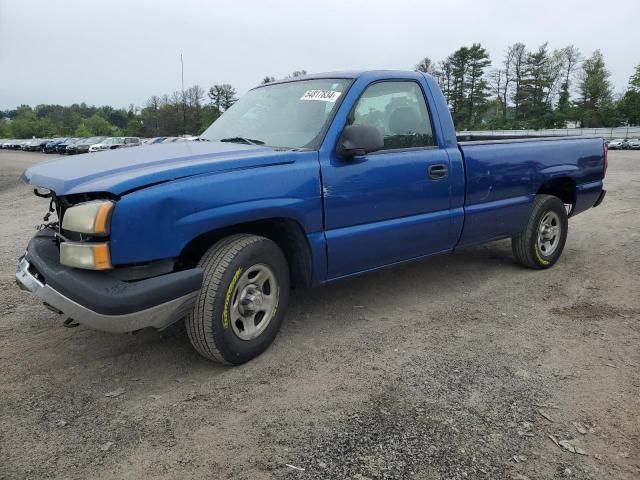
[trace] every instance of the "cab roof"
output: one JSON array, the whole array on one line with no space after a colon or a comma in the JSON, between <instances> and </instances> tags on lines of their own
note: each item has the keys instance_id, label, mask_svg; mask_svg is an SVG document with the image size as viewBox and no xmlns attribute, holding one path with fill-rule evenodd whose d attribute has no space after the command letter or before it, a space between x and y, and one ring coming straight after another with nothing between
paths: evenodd
<instances>
[{"instance_id":1,"label":"cab roof","mask_svg":"<svg viewBox=\"0 0 640 480\"><path fill-rule=\"evenodd\" d=\"M373 80L391 78L418 78L424 75L422 72L409 71L405 70L349 70L345 71L337 71L317 73L285 78L273 81L266 84L259 85L257 88L269 85L316 79L330 79L334 78L345 79L355 79L366 76Z\"/></svg>"}]
</instances>

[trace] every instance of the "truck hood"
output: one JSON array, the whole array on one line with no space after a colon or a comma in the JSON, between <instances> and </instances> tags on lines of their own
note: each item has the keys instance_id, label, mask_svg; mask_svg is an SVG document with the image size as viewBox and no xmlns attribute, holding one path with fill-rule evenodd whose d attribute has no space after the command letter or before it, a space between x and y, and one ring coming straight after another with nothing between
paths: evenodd
<instances>
[{"instance_id":1,"label":"truck hood","mask_svg":"<svg viewBox=\"0 0 640 480\"><path fill-rule=\"evenodd\" d=\"M78 193L107 192L117 195L153 184L190 176L230 170L288 163L293 160L284 152L261 146L216 142L180 142L178 143L154 145L104 151L98 153L86 154L45 162L32 166L23 173L22 179L29 184L54 191L59 196Z\"/></svg>"}]
</instances>

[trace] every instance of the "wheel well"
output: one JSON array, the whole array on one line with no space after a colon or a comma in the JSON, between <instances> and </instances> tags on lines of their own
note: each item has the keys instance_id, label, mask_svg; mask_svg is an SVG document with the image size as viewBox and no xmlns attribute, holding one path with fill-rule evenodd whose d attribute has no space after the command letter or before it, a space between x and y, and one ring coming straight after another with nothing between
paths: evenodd
<instances>
[{"instance_id":1,"label":"wheel well","mask_svg":"<svg viewBox=\"0 0 640 480\"><path fill-rule=\"evenodd\" d=\"M233 234L243 233L263 236L275 242L282 250L287 260L289 267L292 287L302 288L311 286L312 272L312 262L310 249L303 228L297 221L286 218L272 218L239 224L207 232L190 241L181 252L176 262L176 267L180 269L193 268L208 249L215 243L223 238Z\"/></svg>"},{"instance_id":2,"label":"wheel well","mask_svg":"<svg viewBox=\"0 0 640 480\"><path fill-rule=\"evenodd\" d=\"M576 201L576 184L574 180L568 177L558 177L550 180L544 183L538 190L537 194L544 194L556 196L564 203L574 206Z\"/></svg>"}]
</instances>

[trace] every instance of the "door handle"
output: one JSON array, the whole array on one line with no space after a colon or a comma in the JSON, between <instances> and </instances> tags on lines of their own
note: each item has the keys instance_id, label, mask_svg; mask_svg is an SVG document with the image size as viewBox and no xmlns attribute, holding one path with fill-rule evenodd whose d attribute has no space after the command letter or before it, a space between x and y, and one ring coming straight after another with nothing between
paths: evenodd
<instances>
[{"instance_id":1,"label":"door handle","mask_svg":"<svg viewBox=\"0 0 640 480\"><path fill-rule=\"evenodd\" d=\"M429 166L428 173L430 178L435 180L439 179L446 178L448 174L448 168L446 164L436 164Z\"/></svg>"}]
</instances>

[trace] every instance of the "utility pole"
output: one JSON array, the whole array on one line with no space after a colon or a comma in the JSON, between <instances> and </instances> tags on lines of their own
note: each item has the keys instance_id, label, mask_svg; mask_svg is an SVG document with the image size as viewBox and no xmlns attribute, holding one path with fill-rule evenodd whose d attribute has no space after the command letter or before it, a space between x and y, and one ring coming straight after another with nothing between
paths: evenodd
<instances>
[{"instance_id":1,"label":"utility pole","mask_svg":"<svg viewBox=\"0 0 640 480\"><path fill-rule=\"evenodd\" d=\"M181 68L181 81L182 103L182 117L183 122L182 127L182 134L187 133L185 132L186 126L186 102L184 86L184 70L183 57L181 52L180 56Z\"/></svg>"},{"instance_id":2,"label":"utility pole","mask_svg":"<svg viewBox=\"0 0 640 480\"><path fill-rule=\"evenodd\" d=\"M183 57L181 52L180 56L181 68L181 87L183 94L184 92L184 70Z\"/></svg>"}]
</instances>

